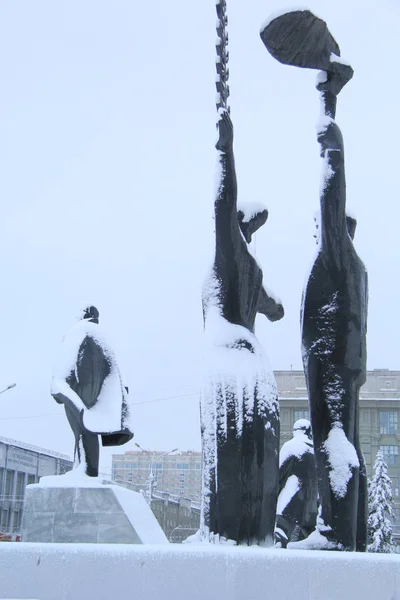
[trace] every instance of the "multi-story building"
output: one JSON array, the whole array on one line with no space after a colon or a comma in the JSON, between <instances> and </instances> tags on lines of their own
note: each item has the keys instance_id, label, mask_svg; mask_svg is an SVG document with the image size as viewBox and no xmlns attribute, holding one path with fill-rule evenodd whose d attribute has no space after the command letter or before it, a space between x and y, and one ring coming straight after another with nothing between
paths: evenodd
<instances>
[{"instance_id":1,"label":"multi-story building","mask_svg":"<svg viewBox=\"0 0 400 600\"><path fill-rule=\"evenodd\" d=\"M0 537L19 533L21 524L25 490L26 485L38 482L41 476L61 474L71 470L73 464L68 456L6 438L0 436Z\"/></svg>"},{"instance_id":2,"label":"multi-story building","mask_svg":"<svg viewBox=\"0 0 400 600\"><path fill-rule=\"evenodd\" d=\"M152 486L154 493L158 490L179 496L196 500L200 499L201 481L201 453L192 451L181 452L173 454L162 452L127 451L123 454L112 456L112 479L118 483L130 482L138 489L147 489L149 485L149 477L152 470L154 478Z\"/></svg>"},{"instance_id":3,"label":"multi-story building","mask_svg":"<svg viewBox=\"0 0 400 600\"><path fill-rule=\"evenodd\" d=\"M371 477L377 451L382 450L392 482L396 520L393 527L396 537L400 536L400 459L399 455L400 435L399 421L400 401L400 371L390 371L386 369L376 369L367 373L367 380L360 393L360 441L366 463L368 477ZM302 371L276 371L275 375L279 392L281 423L281 445L292 437L292 428L295 421L301 418L309 418L308 398L304 374Z\"/></svg>"}]
</instances>

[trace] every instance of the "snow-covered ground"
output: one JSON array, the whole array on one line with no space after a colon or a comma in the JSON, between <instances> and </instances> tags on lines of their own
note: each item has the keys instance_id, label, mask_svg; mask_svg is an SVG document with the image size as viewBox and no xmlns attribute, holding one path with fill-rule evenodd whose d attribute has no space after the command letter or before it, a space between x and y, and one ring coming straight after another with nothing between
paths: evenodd
<instances>
[{"instance_id":1,"label":"snow-covered ground","mask_svg":"<svg viewBox=\"0 0 400 600\"><path fill-rule=\"evenodd\" d=\"M133 598L143 600L291 600L395 600L400 598L400 556L351 553L228 547L224 546L184 546L180 545L146 546L71 544L45 544L3 543L0 549L0 598L35 598L41 600L109 600L113 598Z\"/></svg>"}]
</instances>

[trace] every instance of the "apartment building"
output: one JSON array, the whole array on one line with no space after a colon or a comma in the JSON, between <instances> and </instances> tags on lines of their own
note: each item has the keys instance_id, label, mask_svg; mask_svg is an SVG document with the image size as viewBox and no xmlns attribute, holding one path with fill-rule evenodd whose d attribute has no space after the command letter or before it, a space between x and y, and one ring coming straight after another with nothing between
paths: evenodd
<instances>
[{"instance_id":1,"label":"apartment building","mask_svg":"<svg viewBox=\"0 0 400 600\"><path fill-rule=\"evenodd\" d=\"M201 482L201 452L190 451L171 453L156 451L145 452L139 451L128 451L123 454L112 455L112 479L118 483L130 482L138 489L147 490L149 483L149 476L152 469L154 477L152 486L153 492L162 491L178 496L196 500L200 500Z\"/></svg>"}]
</instances>

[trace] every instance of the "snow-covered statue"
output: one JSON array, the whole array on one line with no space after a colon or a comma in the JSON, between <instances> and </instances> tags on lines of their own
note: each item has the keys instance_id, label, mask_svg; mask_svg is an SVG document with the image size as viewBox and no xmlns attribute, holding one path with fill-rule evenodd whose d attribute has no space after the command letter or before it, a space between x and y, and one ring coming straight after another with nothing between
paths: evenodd
<instances>
[{"instance_id":1,"label":"snow-covered statue","mask_svg":"<svg viewBox=\"0 0 400 600\"><path fill-rule=\"evenodd\" d=\"M308 536L315 529L317 514L317 500L318 494L316 470L311 429L311 424L306 418L295 421L293 428L293 437L282 446L279 458L279 491L277 505L277 512L275 532L275 546L286 548L288 543L292 539L300 540Z\"/></svg>"},{"instance_id":2,"label":"snow-covered statue","mask_svg":"<svg viewBox=\"0 0 400 600\"><path fill-rule=\"evenodd\" d=\"M307 10L296 10L272 18L262 28L261 37L266 47L277 60L294 66L318 69L317 88L320 92L323 114L318 127L318 135L324 166L320 203L320 225L318 251L304 290L301 319L303 364L308 389L320 504L316 531L303 542L297 542L304 547L365 551L366 547L367 499L367 483L365 465L359 441L359 390L366 380L366 343L368 291L366 270L353 245L355 221L346 219L346 193L343 138L335 119L337 95L353 75L353 69L340 58L340 49L324 22Z\"/></svg>"},{"instance_id":3,"label":"snow-covered statue","mask_svg":"<svg viewBox=\"0 0 400 600\"><path fill-rule=\"evenodd\" d=\"M126 444L133 436L130 427L127 400L128 389L124 385L112 350L106 340L99 324L99 311L93 306L88 306L84 311L82 317L64 338L59 358L54 371L51 389L52 395L57 402L64 404L66 415L75 437L75 466L82 465L87 476L97 477L99 465L99 435L101 435L103 446L116 446Z\"/></svg>"},{"instance_id":4,"label":"snow-covered statue","mask_svg":"<svg viewBox=\"0 0 400 600\"><path fill-rule=\"evenodd\" d=\"M224 538L238 544L273 544L279 465L279 413L276 383L267 358L254 333L256 314L261 313L272 321L282 318L284 313L282 305L263 285L263 274L248 246L254 233L267 221L268 211L263 207L237 209L237 187L233 148L233 127L227 104L229 89L227 85L228 69L225 0L220 0L217 4L217 54L218 164L219 170L215 203L215 252L214 263L203 289L203 307L205 338L205 372L201 403L201 422L203 457L203 498L200 536L205 540L220 541Z\"/></svg>"},{"instance_id":5,"label":"snow-covered statue","mask_svg":"<svg viewBox=\"0 0 400 600\"><path fill-rule=\"evenodd\" d=\"M366 471L359 440L359 390L366 380L366 340L368 291L366 270L353 245L356 221L346 215L345 181L343 140L339 127L331 117L323 117L317 136L324 161L324 173L321 201L319 248L304 293L302 312L302 337L303 361L308 389L319 483L320 511L316 530L332 545L340 549L366 551L367 489ZM336 76L329 73L329 79L318 87L329 92Z\"/></svg>"},{"instance_id":6,"label":"snow-covered statue","mask_svg":"<svg viewBox=\"0 0 400 600\"><path fill-rule=\"evenodd\" d=\"M254 334L256 313L263 313L271 322L280 319L284 314L282 304L271 295L263 285L263 273L248 248L251 236L266 220L267 210L258 210L246 221L245 213L237 209L237 195L233 148L233 126L227 111L220 109L218 150L221 175L215 205L215 224L216 244L214 265L203 289L203 304L205 335L205 374L201 405L203 457L203 527L206 535L212 534L240 543L272 544L278 486L279 413L276 383L266 355Z\"/></svg>"}]
</instances>

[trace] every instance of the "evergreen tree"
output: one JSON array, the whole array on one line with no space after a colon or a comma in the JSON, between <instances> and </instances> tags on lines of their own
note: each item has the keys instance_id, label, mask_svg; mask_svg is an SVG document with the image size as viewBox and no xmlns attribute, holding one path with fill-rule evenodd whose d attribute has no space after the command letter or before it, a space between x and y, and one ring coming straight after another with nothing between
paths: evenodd
<instances>
[{"instance_id":1,"label":"evergreen tree","mask_svg":"<svg viewBox=\"0 0 400 600\"><path fill-rule=\"evenodd\" d=\"M382 452L378 451L376 458L373 477L368 486L368 502L369 506L368 527L368 552L387 553L395 552L395 546L392 535L392 523L394 517L391 480L387 473L387 467Z\"/></svg>"}]
</instances>

